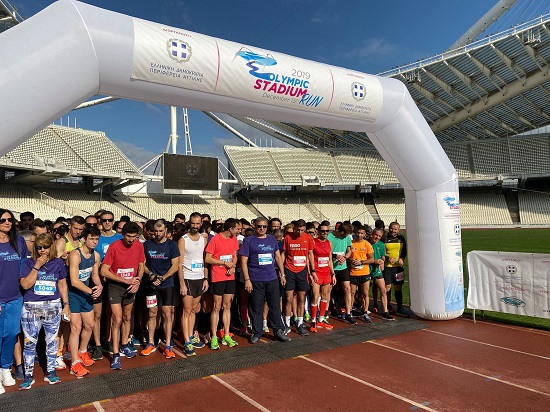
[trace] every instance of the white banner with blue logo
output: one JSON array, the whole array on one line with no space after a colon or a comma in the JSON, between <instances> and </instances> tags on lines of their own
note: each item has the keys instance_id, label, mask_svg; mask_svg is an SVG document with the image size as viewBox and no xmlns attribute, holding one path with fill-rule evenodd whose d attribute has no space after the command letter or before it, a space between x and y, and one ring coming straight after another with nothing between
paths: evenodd
<instances>
[{"instance_id":1,"label":"white banner with blue logo","mask_svg":"<svg viewBox=\"0 0 550 412\"><path fill-rule=\"evenodd\" d=\"M131 79L191 89L244 100L300 110L326 113L348 118L375 121L379 115L383 100L382 86L376 76L336 67L208 36L186 30L166 26L134 18L134 55Z\"/></svg>"},{"instance_id":2,"label":"white banner with blue logo","mask_svg":"<svg viewBox=\"0 0 550 412\"><path fill-rule=\"evenodd\" d=\"M496 311L513 314L545 318L550 318L550 254L538 254L507 252L479 251L468 252L467 258L469 281L467 307L471 309Z\"/></svg>"}]
</instances>

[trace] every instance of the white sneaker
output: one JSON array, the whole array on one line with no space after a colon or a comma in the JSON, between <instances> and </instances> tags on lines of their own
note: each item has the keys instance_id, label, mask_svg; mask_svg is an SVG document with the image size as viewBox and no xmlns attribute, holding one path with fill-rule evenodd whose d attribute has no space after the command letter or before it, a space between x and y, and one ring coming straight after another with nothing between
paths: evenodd
<instances>
[{"instance_id":1,"label":"white sneaker","mask_svg":"<svg viewBox=\"0 0 550 412\"><path fill-rule=\"evenodd\" d=\"M0 395L5 393L5 390L2 384L0 384Z\"/></svg>"},{"instance_id":2,"label":"white sneaker","mask_svg":"<svg viewBox=\"0 0 550 412\"><path fill-rule=\"evenodd\" d=\"M14 386L15 384L16 383L14 378L12 377L10 369L6 369L2 368L0 373L3 382L3 386Z\"/></svg>"},{"instance_id":3,"label":"white sneaker","mask_svg":"<svg viewBox=\"0 0 550 412\"><path fill-rule=\"evenodd\" d=\"M63 359L63 356L58 356L57 358L56 356L55 369L56 370L63 370L67 367Z\"/></svg>"}]
</instances>

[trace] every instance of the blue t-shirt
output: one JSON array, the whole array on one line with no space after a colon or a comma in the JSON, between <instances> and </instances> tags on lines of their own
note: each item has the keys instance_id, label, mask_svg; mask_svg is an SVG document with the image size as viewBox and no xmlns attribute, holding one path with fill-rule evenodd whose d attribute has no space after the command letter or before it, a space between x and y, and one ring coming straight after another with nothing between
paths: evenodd
<instances>
[{"instance_id":1,"label":"blue t-shirt","mask_svg":"<svg viewBox=\"0 0 550 412\"><path fill-rule=\"evenodd\" d=\"M267 234L265 238L259 238L256 236L250 236L245 238L242 246L239 252L240 256L248 256L248 263L247 265L250 278L253 281L271 281L277 279L275 255L276 251L278 251L278 243L276 239L273 235Z\"/></svg>"},{"instance_id":2,"label":"blue t-shirt","mask_svg":"<svg viewBox=\"0 0 550 412\"><path fill-rule=\"evenodd\" d=\"M180 256L179 248L173 240L168 239L162 243L156 243L151 240L144 241L144 246L147 268L152 272L158 275L165 275L172 265L172 259ZM176 273L163 282L158 288L165 288L174 287L174 277L178 275Z\"/></svg>"},{"instance_id":3,"label":"blue t-shirt","mask_svg":"<svg viewBox=\"0 0 550 412\"><path fill-rule=\"evenodd\" d=\"M95 249L100 255L100 261L103 261L104 258L110 245L117 240L124 238L121 234L117 233L113 235L108 237L103 235L101 235L98 241L98 243Z\"/></svg>"},{"instance_id":4,"label":"blue t-shirt","mask_svg":"<svg viewBox=\"0 0 550 412\"><path fill-rule=\"evenodd\" d=\"M24 292L24 302L35 302L59 299L61 297L58 286L59 280L65 279L67 276L67 269L64 261L60 258L55 258L42 266L38 272L37 280L31 288ZM37 261L33 259L26 259L22 265L20 278L26 278L32 270Z\"/></svg>"},{"instance_id":5,"label":"blue t-shirt","mask_svg":"<svg viewBox=\"0 0 550 412\"><path fill-rule=\"evenodd\" d=\"M22 296L21 292L19 279L21 266L21 261L29 255L29 252L25 241L22 236L17 236L17 245L18 251L16 252L9 242L4 243L0 243L0 303L4 303L18 299Z\"/></svg>"}]
</instances>

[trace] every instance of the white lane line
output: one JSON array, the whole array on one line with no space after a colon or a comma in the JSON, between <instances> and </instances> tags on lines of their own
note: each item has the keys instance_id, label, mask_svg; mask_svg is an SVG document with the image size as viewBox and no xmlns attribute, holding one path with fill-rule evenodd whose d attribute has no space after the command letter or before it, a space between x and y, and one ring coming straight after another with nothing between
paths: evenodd
<instances>
[{"instance_id":1,"label":"white lane line","mask_svg":"<svg viewBox=\"0 0 550 412\"><path fill-rule=\"evenodd\" d=\"M439 334L442 335L471 342L480 344L509 351L526 355L535 357L537 358L550 360L550 357L543 356L517 350L500 346L487 343L458 336L432 330L426 329L422 329L422 331Z\"/></svg>"},{"instance_id":2,"label":"white lane line","mask_svg":"<svg viewBox=\"0 0 550 412\"><path fill-rule=\"evenodd\" d=\"M535 329L529 328L523 328L506 325L489 322L480 320L476 320L476 322L485 325L499 327L518 331L522 332L535 334L543 336L550 337L550 333L541 331ZM473 319L463 318L458 318L459 320L474 323Z\"/></svg>"},{"instance_id":3,"label":"white lane line","mask_svg":"<svg viewBox=\"0 0 550 412\"><path fill-rule=\"evenodd\" d=\"M258 409L264 412L270 412L270 410L266 408L246 395L217 376L215 375L210 375L211 379L212 378L227 388L240 397L245 400Z\"/></svg>"},{"instance_id":4,"label":"white lane line","mask_svg":"<svg viewBox=\"0 0 550 412\"><path fill-rule=\"evenodd\" d=\"M317 365L330 371L355 381L376 390L410 404L416 407L424 410L431 411L435 412L435 410L430 408L425 405L416 402L392 392L384 389L378 386L365 381L358 378L354 376L328 366L303 356L298 356L298 358L302 359Z\"/></svg>"},{"instance_id":5,"label":"white lane line","mask_svg":"<svg viewBox=\"0 0 550 412\"><path fill-rule=\"evenodd\" d=\"M96 401L91 404L95 407L96 411L101 412L105 412L104 408L101 406L100 402Z\"/></svg>"},{"instance_id":6,"label":"white lane line","mask_svg":"<svg viewBox=\"0 0 550 412\"><path fill-rule=\"evenodd\" d=\"M482 377L486 379L495 381L521 389L536 393L542 395L550 397L550 393L546 393L527 387L503 380L493 376L484 375L480 373L470 370L453 365L438 361L430 358L415 354L402 350L394 348L372 341L368 341L364 343L369 343L375 345L391 350L399 352L422 359L455 369L472 374Z\"/></svg>"}]
</instances>

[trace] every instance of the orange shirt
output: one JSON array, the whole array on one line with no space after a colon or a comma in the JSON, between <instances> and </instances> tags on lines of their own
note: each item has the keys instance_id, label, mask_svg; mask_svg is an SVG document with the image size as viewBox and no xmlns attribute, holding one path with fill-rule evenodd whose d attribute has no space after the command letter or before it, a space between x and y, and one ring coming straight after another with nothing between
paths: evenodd
<instances>
[{"instance_id":1,"label":"orange shirt","mask_svg":"<svg viewBox=\"0 0 550 412\"><path fill-rule=\"evenodd\" d=\"M365 261L368 259L368 255L373 254L374 250L369 242L365 240L361 241L353 240L351 247L351 253L350 260L356 259L358 260ZM369 264L363 264L359 266L355 266L349 263L350 275L355 276L360 276L369 275L370 271Z\"/></svg>"},{"instance_id":2,"label":"orange shirt","mask_svg":"<svg viewBox=\"0 0 550 412\"><path fill-rule=\"evenodd\" d=\"M283 250L285 253L285 259L284 266L291 271L295 273L300 272L306 268L308 264L308 252L314 249L314 243L313 239L309 234L305 233L296 238L291 232L284 237L283 246Z\"/></svg>"}]
</instances>

